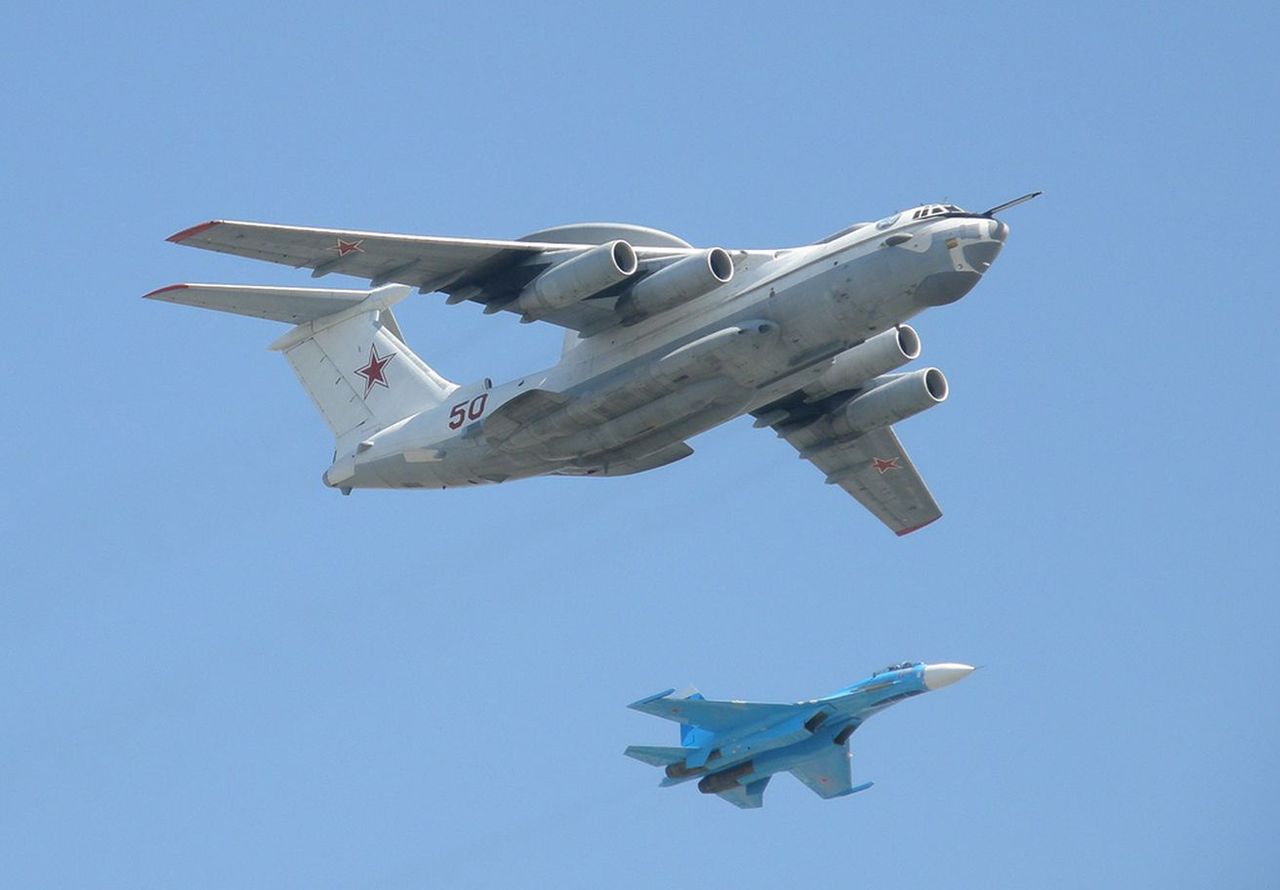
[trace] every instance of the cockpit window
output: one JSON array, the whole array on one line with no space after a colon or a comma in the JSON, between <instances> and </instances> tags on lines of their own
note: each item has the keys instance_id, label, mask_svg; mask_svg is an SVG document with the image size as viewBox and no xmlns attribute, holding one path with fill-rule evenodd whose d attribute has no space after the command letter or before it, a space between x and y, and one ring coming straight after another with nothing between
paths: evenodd
<instances>
[{"instance_id":1,"label":"cockpit window","mask_svg":"<svg viewBox=\"0 0 1280 890\"><path fill-rule=\"evenodd\" d=\"M900 662L902 663L892 664L873 674L875 676L886 673L913 668L921 663L913 662Z\"/></svg>"},{"instance_id":2,"label":"cockpit window","mask_svg":"<svg viewBox=\"0 0 1280 890\"><path fill-rule=\"evenodd\" d=\"M955 205L951 204L945 205L931 205L919 208L912 214L912 219L916 220L928 217L950 213L965 213L962 209Z\"/></svg>"}]
</instances>

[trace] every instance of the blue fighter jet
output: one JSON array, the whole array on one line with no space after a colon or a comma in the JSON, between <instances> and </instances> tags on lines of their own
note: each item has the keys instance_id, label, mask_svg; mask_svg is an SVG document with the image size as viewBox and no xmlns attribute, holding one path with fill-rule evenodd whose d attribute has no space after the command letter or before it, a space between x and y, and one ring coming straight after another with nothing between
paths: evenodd
<instances>
[{"instance_id":1,"label":"blue fighter jet","mask_svg":"<svg viewBox=\"0 0 1280 890\"><path fill-rule=\"evenodd\" d=\"M872 783L852 785L848 739L867 718L900 700L947 686L969 675L975 667L953 663L930 664L906 662L887 667L870 677L823 698L789 704L754 703L739 701L709 701L694 689L677 694L673 688L630 704L630 708L680 723L681 746L629 746L624 754L648 764L665 768L664 787L696 779L703 794L715 794L741 808L757 808L763 806L763 794L773 774L788 770L823 799L853 794L871 787Z\"/></svg>"}]
</instances>

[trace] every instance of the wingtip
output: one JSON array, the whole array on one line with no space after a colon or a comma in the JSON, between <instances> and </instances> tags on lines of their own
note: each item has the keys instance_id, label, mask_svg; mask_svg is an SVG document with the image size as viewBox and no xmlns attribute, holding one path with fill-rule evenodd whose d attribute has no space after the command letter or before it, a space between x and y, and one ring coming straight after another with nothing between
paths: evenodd
<instances>
[{"instance_id":1,"label":"wingtip","mask_svg":"<svg viewBox=\"0 0 1280 890\"><path fill-rule=\"evenodd\" d=\"M912 527L907 528L895 531L895 534L900 537L910 534L923 528L935 522L943 516L940 514L931 519Z\"/></svg>"},{"instance_id":2,"label":"wingtip","mask_svg":"<svg viewBox=\"0 0 1280 890\"><path fill-rule=\"evenodd\" d=\"M643 698L631 703L626 707L636 709L644 705L664 698L670 695L676 691L674 687L663 691Z\"/></svg>"},{"instance_id":3,"label":"wingtip","mask_svg":"<svg viewBox=\"0 0 1280 890\"><path fill-rule=\"evenodd\" d=\"M179 290L188 289L191 285L183 283L171 285L157 289L143 295L143 299L156 299L163 293Z\"/></svg>"},{"instance_id":4,"label":"wingtip","mask_svg":"<svg viewBox=\"0 0 1280 890\"><path fill-rule=\"evenodd\" d=\"M220 224L222 220L211 220L182 230L168 237L166 241L172 243L180 243L197 234Z\"/></svg>"}]
</instances>

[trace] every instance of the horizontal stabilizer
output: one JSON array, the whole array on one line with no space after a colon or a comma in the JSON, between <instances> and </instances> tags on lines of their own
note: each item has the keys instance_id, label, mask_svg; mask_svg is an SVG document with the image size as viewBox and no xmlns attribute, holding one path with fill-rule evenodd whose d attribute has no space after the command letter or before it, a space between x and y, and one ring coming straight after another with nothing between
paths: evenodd
<instances>
[{"instance_id":1,"label":"horizontal stabilizer","mask_svg":"<svg viewBox=\"0 0 1280 890\"><path fill-rule=\"evenodd\" d=\"M217 284L176 284L146 294L145 298L300 325L357 305L370 295L368 290L350 290Z\"/></svg>"},{"instance_id":2,"label":"horizontal stabilizer","mask_svg":"<svg viewBox=\"0 0 1280 890\"><path fill-rule=\"evenodd\" d=\"M649 746L633 746L628 747L623 753L628 756L650 765L664 767L671 764L684 762L694 749L679 747Z\"/></svg>"}]
</instances>

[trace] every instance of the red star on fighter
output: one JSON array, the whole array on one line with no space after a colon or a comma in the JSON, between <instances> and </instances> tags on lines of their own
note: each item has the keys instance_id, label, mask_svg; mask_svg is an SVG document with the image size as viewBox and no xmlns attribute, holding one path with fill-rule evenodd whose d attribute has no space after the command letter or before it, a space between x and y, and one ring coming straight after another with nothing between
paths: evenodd
<instances>
[{"instance_id":1,"label":"red star on fighter","mask_svg":"<svg viewBox=\"0 0 1280 890\"><path fill-rule=\"evenodd\" d=\"M886 459L874 458L872 462L875 469L882 475L891 470L897 470L901 469L898 456Z\"/></svg>"},{"instance_id":2,"label":"red star on fighter","mask_svg":"<svg viewBox=\"0 0 1280 890\"><path fill-rule=\"evenodd\" d=\"M385 367L397 354L393 353L381 357L377 354L375 345L371 344L370 349L369 363L362 368L356 369L355 373L363 377L367 383L363 397L367 397L375 384L385 388L389 388L385 373Z\"/></svg>"}]
</instances>

